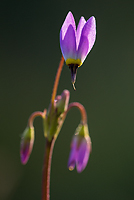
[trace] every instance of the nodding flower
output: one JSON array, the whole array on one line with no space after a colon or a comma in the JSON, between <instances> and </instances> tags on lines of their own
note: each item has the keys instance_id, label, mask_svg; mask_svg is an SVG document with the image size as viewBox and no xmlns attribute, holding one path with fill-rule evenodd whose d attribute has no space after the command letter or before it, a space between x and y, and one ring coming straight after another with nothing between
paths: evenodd
<instances>
[{"instance_id":1,"label":"nodding flower","mask_svg":"<svg viewBox=\"0 0 134 200\"><path fill-rule=\"evenodd\" d=\"M66 63L69 67L71 71L72 81L73 85L75 83L76 77L77 68L81 66L88 54L92 48L94 44L96 37L96 21L94 16L91 17L86 21L83 16L80 19L77 29L76 30L75 20L72 13L70 11L67 15L65 20L60 31L60 45L62 53Z\"/></svg>"},{"instance_id":2,"label":"nodding flower","mask_svg":"<svg viewBox=\"0 0 134 200\"><path fill-rule=\"evenodd\" d=\"M76 168L79 173L83 171L85 168L87 164L92 147L91 146L91 141L89 136L87 124L83 125L80 124L76 130L76 133L73 138L71 144L71 149L68 164L68 169L72 171L75 167L76 164Z\"/></svg>"}]
</instances>

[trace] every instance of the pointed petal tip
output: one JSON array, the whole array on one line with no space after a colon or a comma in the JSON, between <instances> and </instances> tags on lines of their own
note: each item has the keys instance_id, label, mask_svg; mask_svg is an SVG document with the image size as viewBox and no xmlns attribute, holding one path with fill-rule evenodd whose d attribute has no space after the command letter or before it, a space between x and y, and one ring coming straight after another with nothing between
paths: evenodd
<instances>
[{"instance_id":1,"label":"pointed petal tip","mask_svg":"<svg viewBox=\"0 0 134 200\"><path fill-rule=\"evenodd\" d=\"M72 20L74 24L75 20L74 17L71 11L69 11L67 15L66 16L65 22L66 20L70 20L70 23Z\"/></svg>"},{"instance_id":2,"label":"pointed petal tip","mask_svg":"<svg viewBox=\"0 0 134 200\"><path fill-rule=\"evenodd\" d=\"M68 16L69 15L73 15L71 11L69 11L67 15Z\"/></svg>"},{"instance_id":3,"label":"pointed petal tip","mask_svg":"<svg viewBox=\"0 0 134 200\"><path fill-rule=\"evenodd\" d=\"M80 40L82 30L86 22L85 18L82 16L79 21L77 28L77 35L76 40L77 48L78 50L78 47Z\"/></svg>"},{"instance_id":4,"label":"pointed petal tip","mask_svg":"<svg viewBox=\"0 0 134 200\"><path fill-rule=\"evenodd\" d=\"M94 25L96 28L96 20L94 16L91 16L88 21L91 21L89 22L93 25L92 26Z\"/></svg>"},{"instance_id":5,"label":"pointed petal tip","mask_svg":"<svg viewBox=\"0 0 134 200\"><path fill-rule=\"evenodd\" d=\"M89 17L94 20L95 20L95 17L93 16Z\"/></svg>"},{"instance_id":6,"label":"pointed petal tip","mask_svg":"<svg viewBox=\"0 0 134 200\"><path fill-rule=\"evenodd\" d=\"M83 17L82 15L79 21L83 20L81 21L86 22L85 17L84 19L84 15Z\"/></svg>"}]
</instances>

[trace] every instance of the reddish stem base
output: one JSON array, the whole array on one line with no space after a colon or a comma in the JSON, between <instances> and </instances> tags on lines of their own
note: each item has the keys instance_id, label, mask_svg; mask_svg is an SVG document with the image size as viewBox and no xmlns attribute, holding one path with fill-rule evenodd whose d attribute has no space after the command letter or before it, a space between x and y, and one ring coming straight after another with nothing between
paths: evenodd
<instances>
[{"instance_id":1,"label":"reddish stem base","mask_svg":"<svg viewBox=\"0 0 134 200\"><path fill-rule=\"evenodd\" d=\"M45 152L44 161L43 169L42 182L42 200L49 200L50 198L50 178L51 164L53 149L55 141L54 137L52 140L53 141L48 141L47 137L46 140Z\"/></svg>"}]
</instances>

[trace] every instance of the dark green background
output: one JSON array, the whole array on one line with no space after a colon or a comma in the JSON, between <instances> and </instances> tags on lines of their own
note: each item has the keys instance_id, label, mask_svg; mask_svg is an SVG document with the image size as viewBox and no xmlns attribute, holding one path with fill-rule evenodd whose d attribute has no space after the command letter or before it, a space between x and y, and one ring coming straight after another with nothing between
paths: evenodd
<instances>
[{"instance_id":1,"label":"dark green background","mask_svg":"<svg viewBox=\"0 0 134 200\"><path fill-rule=\"evenodd\" d=\"M33 111L42 110L48 107L50 99L55 76L61 55L59 43L59 32L63 22L69 10L73 12L77 23L82 15L87 19L93 15L97 18L97 38L94 46L83 65L78 71L76 85L77 91L74 93L71 83L70 72L67 66L64 65L57 94L62 94L63 89L68 89L71 95L70 102L77 101L81 103L85 106L88 116L88 121L93 148L87 167L80 175L75 170L71 173L67 168L67 163L70 147L71 138L80 120L80 115L78 110L74 109L70 111L55 145L52 163L51 180L51 200L90 200L133 200L134 198L134 130L134 1L130 0L101 0L63 1L59 0L55 1L50 1L21 0L17 1L1 0L0 3L0 200L34 200L41 199L41 178L45 140L43 136L42 121L39 117L35 120L36 138L32 154L29 161L26 166L21 165L19 153L20 147L20 136L27 124L28 118Z\"/></svg>"}]
</instances>

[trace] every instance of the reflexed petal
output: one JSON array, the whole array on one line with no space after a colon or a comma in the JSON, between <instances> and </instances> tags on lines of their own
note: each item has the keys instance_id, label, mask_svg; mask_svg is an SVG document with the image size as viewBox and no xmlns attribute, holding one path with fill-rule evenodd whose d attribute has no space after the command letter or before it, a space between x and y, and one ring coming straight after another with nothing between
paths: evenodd
<instances>
[{"instance_id":1,"label":"reflexed petal","mask_svg":"<svg viewBox=\"0 0 134 200\"><path fill-rule=\"evenodd\" d=\"M76 54L76 30L75 21L73 16L71 12L69 12L62 26L60 33L60 45L62 53L66 61L67 58L74 58L75 60Z\"/></svg>"},{"instance_id":2,"label":"reflexed petal","mask_svg":"<svg viewBox=\"0 0 134 200\"><path fill-rule=\"evenodd\" d=\"M88 53L89 47L89 42L87 37L86 36L82 36L84 37L81 37L80 42L77 53L77 59L80 59L82 63L83 63Z\"/></svg>"},{"instance_id":3,"label":"reflexed petal","mask_svg":"<svg viewBox=\"0 0 134 200\"><path fill-rule=\"evenodd\" d=\"M89 19L84 26L82 30L80 41L78 49L78 56L77 58L81 59L82 63L84 61L87 55L90 51L94 44L96 36L96 22L94 17L93 16L89 18ZM84 49L85 47L85 51Z\"/></svg>"},{"instance_id":4,"label":"reflexed petal","mask_svg":"<svg viewBox=\"0 0 134 200\"><path fill-rule=\"evenodd\" d=\"M62 32L61 30L60 37L60 44L62 53L64 57L65 61L69 58L74 58L75 60L76 56L76 43L75 32L71 24L68 28L64 37L64 39L62 39Z\"/></svg>"},{"instance_id":5,"label":"reflexed petal","mask_svg":"<svg viewBox=\"0 0 134 200\"><path fill-rule=\"evenodd\" d=\"M78 49L79 41L80 41L81 31L82 31L84 24L85 26L86 21L83 16L82 16L79 21L76 33L76 46L77 48L75 49Z\"/></svg>"},{"instance_id":6,"label":"reflexed petal","mask_svg":"<svg viewBox=\"0 0 134 200\"><path fill-rule=\"evenodd\" d=\"M76 27L74 18L72 13L70 12L69 12L66 17L61 29L62 34L62 38L61 39L63 40L67 31L68 27L71 25L73 27L74 31L76 31Z\"/></svg>"}]
</instances>

